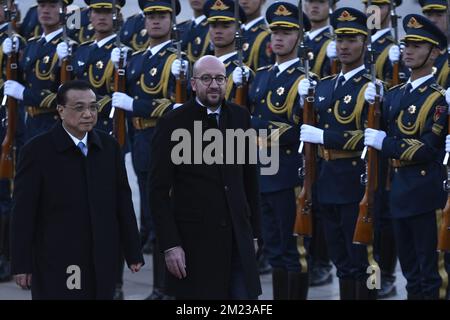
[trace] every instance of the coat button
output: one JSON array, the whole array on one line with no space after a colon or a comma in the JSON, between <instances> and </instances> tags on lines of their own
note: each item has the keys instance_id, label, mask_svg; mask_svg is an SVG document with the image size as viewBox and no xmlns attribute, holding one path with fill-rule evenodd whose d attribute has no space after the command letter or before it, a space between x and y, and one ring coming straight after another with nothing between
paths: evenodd
<instances>
[{"instance_id":1,"label":"coat button","mask_svg":"<svg viewBox=\"0 0 450 320\"><path fill-rule=\"evenodd\" d=\"M291 154L291 150L289 148L287 151L286 149L286 154L289 154L287 155Z\"/></svg>"},{"instance_id":2,"label":"coat button","mask_svg":"<svg viewBox=\"0 0 450 320\"><path fill-rule=\"evenodd\" d=\"M423 170L419 173L423 176L427 175L426 174L426 171L424 170Z\"/></svg>"},{"instance_id":3,"label":"coat button","mask_svg":"<svg viewBox=\"0 0 450 320\"><path fill-rule=\"evenodd\" d=\"M103 123L105 126L108 125L108 121L106 119Z\"/></svg>"},{"instance_id":4,"label":"coat button","mask_svg":"<svg viewBox=\"0 0 450 320\"><path fill-rule=\"evenodd\" d=\"M398 168L395 168L394 171L396 173L398 173Z\"/></svg>"},{"instance_id":5,"label":"coat button","mask_svg":"<svg viewBox=\"0 0 450 320\"><path fill-rule=\"evenodd\" d=\"M324 126L325 129L329 128L329 126L330 125L326 124Z\"/></svg>"},{"instance_id":6,"label":"coat button","mask_svg":"<svg viewBox=\"0 0 450 320\"><path fill-rule=\"evenodd\" d=\"M329 107L327 110L328 113L331 113L332 111L331 107L330 109Z\"/></svg>"},{"instance_id":7,"label":"coat button","mask_svg":"<svg viewBox=\"0 0 450 320\"><path fill-rule=\"evenodd\" d=\"M352 161L352 166L356 166L357 165L357 161Z\"/></svg>"}]
</instances>

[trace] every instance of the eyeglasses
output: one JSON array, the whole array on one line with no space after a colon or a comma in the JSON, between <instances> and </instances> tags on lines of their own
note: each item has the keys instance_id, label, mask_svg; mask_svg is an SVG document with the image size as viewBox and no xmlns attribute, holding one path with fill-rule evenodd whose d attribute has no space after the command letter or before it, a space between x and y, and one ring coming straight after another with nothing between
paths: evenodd
<instances>
[{"instance_id":1,"label":"eyeglasses","mask_svg":"<svg viewBox=\"0 0 450 320\"><path fill-rule=\"evenodd\" d=\"M81 104L77 104L73 106L67 105L63 105L63 106L68 108L76 112L76 113L80 113L80 114L86 111L86 110L90 112L91 113L97 113L100 108L100 104L96 103L93 103L88 106Z\"/></svg>"},{"instance_id":2,"label":"eyeglasses","mask_svg":"<svg viewBox=\"0 0 450 320\"><path fill-rule=\"evenodd\" d=\"M213 77L210 75L203 75L200 77L192 77L195 79L200 79L203 85L207 86L211 85L212 81L215 80L218 85L222 85L225 84L227 78L225 76L221 75L215 76L217 77Z\"/></svg>"}]
</instances>

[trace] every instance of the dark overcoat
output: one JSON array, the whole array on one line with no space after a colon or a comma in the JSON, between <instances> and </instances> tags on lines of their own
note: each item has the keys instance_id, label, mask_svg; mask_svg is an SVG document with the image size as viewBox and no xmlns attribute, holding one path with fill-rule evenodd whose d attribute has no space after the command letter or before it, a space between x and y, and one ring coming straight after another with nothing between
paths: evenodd
<instances>
[{"instance_id":1,"label":"dark overcoat","mask_svg":"<svg viewBox=\"0 0 450 320\"><path fill-rule=\"evenodd\" d=\"M228 299L231 270L232 249L240 257L245 276L245 280L250 296L258 296L261 292L253 241L260 233L260 220L259 195L256 164L241 164L173 164L171 156L172 148L180 142L171 140L172 132L177 129L185 129L192 138L192 144L199 143L202 148L201 136L194 136L194 121L202 121L200 129L204 132L208 127L206 108L191 101L161 118L156 128L152 146L149 188L151 211L154 215L157 236L163 251L176 246L181 246L185 252L187 277L181 280L177 279L168 272L166 276L168 293L179 298L192 299ZM236 105L225 102L222 106L220 118L220 129L223 134L225 129L249 129L251 125L248 111ZM194 153L201 157L198 150L191 149L192 160ZM226 160L227 150L223 150L223 159ZM210 143L204 141L203 148Z\"/></svg>"},{"instance_id":2,"label":"dark overcoat","mask_svg":"<svg viewBox=\"0 0 450 320\"><path fill-rule=\"evenodd\" d=\"M15 183L11 229L11 261L13 274L32 273L32 299L113 299L119 256L122 250L128 265L143 262L140 246L137 226L132 204L130 188L120 147L112 137L95 129L88 134L88 154L86 158L64 129L60 121L50 131L35 138L23 147L18 165ZM73 276L79 267L81 289L68 289L76 282Z\"/></svg>"}]
</instances>

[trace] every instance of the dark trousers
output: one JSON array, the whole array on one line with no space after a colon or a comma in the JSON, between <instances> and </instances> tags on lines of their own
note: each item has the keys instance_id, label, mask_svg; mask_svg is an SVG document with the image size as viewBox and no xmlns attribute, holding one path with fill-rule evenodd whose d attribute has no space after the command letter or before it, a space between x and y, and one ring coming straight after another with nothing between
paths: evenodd
<instances>
[{"instance_id":1,"label":"dark trousers","mask_svg":"<svg viewBox=\"0 0 450 320\"><path fill-rule=\"evenodd\" d=\"M436 214L434 211L410 217L393 220L395 234L397 246L398 255L403 274L407 281L406 289L410 297L429 299L445 299L446 289L442 280L447 279L445 286L448 285L448 276L445 270L443 258L444 254L438 254L436 250L437 244L437 229Z\"/></svg>"},{"instance_id":2,"label":"dark trousers","mask_svg":"<svg viewBox=\"0 0 450 320\"><path fill-rule=\"evenodd\" d=\"M258 297L253 297L249 294L246 283L244 271L242 266L240 257L239 255L237 246L233 242L233 247L231 261L231 275L229 293L229 298L233 300L256 300Z\"/></svg>"},{"instance_id":3,"label":"dark trousers","mask_svg":"<svg viewBox=\"0 0 450 320\"><path fill-rule=\"evenodd\" d=\"M261 198L262 224L262 234L264 242L264 252L272 268L281 268L288 271L297 272L307 272L307 267L306 254L300 255L297 246L296 238L293 234L293 229L295 221L296 207L294 188L270 193L262 193ZM302 261L302 266L299 262ZM305 252L305 250L300 251Z\"/></svg>"},{"instance_id":4,"label":"dark trousers","mask_svg":"<svg viewBox=\"0 0 450 320\"><path fill-rule=\"evenodd\" d=\"M329 255L337 270L337 277L341 279L351 279L362 282L365 282L368 276L366 272L369 263L367 251L367 247L363 245L353 244L353 237L359 209L359 203L351 203L352 204L329 205L331 204L322 205L321 211L323 215L324 228L326 237Z\"/></svg>"},{"instance_id":5,"label":"dark trousers","mask_svg":"<svg viewBox=\"0 0 450 320\"><path fill-rule=\"evenodd\" d=\"M154 241L155 239L153 221L150 210L149 198L148 187L148 172L142 171L136 171L140 197L140 208L141 234L147 239L144 239L143 244L147 241Z\"/></svg>"}]
</instances>

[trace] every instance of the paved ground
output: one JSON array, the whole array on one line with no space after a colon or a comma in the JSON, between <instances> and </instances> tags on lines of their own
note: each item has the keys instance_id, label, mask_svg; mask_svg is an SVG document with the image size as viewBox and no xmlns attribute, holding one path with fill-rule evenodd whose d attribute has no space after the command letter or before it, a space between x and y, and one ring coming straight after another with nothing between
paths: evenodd
<instances>
[{"instance_id":1,"label":"paved ground","mask_svg":"<svg viewBox=\"0 0 450 320\"><path fill-rule=\"evenodd\" d=\"M124 288L125 298L129 300L141 300L148 296L152 288L152 257L149 255L145 255L145 266L139 273L133 274L126 268L124 278ZM0 300L24 300L31 299L30 291L22 290L16 286L15 282L11 281L6 283L0 283ZM318 300L334 300L339 298L338 280L334 277L333 283L322 287L311 288L309 292L309 299ZM134 208L139 208L139 198L136 177L131 165L130 155L128 153L126 160L129 181L133 195ZM263 293L260 299L268 300L272 299L272 294L271 275L262 275L261 280L263 289ZM398 295L393 299L406 299L406 293L404 288L405 284L405 280L401 274L399 268L397 268L397 281ZM135 211L139 214L138 210ZM139 221L139 216L137 220Z\"/></svg>"}]
</instances>

